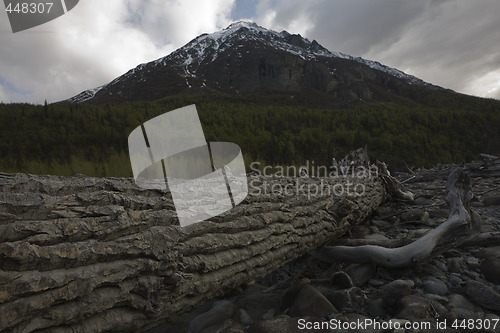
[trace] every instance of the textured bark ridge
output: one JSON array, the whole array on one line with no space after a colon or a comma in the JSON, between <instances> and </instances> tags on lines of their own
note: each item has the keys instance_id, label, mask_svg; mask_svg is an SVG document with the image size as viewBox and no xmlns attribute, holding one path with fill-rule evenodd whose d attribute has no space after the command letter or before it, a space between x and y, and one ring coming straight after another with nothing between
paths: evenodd
<instances>
[{"instance_id":1,"label":"textured bark ridge","mask_svg":"<svg viewBox=\"0 0 500 333\"><path fill-rule=\"evenodd\" d=\"M383 202L386 192L383 180L373 173L363 177L352 175L325 179L284 177L249 177L249 195L239 206L224 214L184 228L179 227L174 207L168 191L139 189L131 179L41 176L18 174L0 174L0 331L21 332L120 332L145 330L237 287L251 282L347 231L352 225L361 221Z\"/></svg>"}]
</instances>

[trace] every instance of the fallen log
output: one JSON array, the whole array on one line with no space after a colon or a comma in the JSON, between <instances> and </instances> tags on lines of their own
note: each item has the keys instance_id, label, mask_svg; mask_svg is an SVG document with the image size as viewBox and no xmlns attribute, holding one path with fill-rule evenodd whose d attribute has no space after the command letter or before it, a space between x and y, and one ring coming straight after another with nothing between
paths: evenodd
<instances>
[{"instance_id":1,"label":"fallen log","mask_svg":"<svg viewBox=\"0 0 500 333\"><path fill-rule=\"evenodd\" d=\"M485 161L485 165L486 164L494 163L493 164L500 162L500 157L488 154L481 153L480 155L483 159Z\"/></svg>"},{"instance_id":2,"label":"fallen log","mask_svg":"<svg viewBox=\"0 0 500 333\"><path fill-rule=\"evenodd\" d=\"M368 174L364 177L343 176L335 178L249 177L249 195L242 203L226 213L186 227L180 227L169 190L145 190L136 186L133 179L41 176L0 173L0 331L19 332L132 332L145 331L203 303L262 277L292 260L344 233L357 223L362 221L380 205L386 195L385 183L378 175ZM350 187L356 191L337 191Z\"/></svg>"},{"instance_id":3,"label":"fallen log","mask_svg":"<svg viewBox=\"0 0 500 333\"><path fill-rule=\"evenodd\" d=\"M412 266L428 259L431 254L438 254L448 249L455 248L475 238L481 232L481 220L477 213L469 209L469 203L472 198L472 194L469 177L463 170L456 170L448 176L446 201L450 207L451 213L447 220L434 229L417 240L407 245L394 248L376 245L344 246L326 246L312 252L313 255L327 262L345 261L352 263L374 263L386 267L401 267Z\"/></svg>"}]
</instances>

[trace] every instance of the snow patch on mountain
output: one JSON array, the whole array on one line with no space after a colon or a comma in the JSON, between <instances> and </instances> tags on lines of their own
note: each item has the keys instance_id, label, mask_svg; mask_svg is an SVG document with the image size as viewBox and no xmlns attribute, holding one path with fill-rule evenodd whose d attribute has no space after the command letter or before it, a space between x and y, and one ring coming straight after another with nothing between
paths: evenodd
<instances>
[{"instance_id":1,"label":"snow patch on mountain","mask_svg":"<svg viewBox=\"0 0 500 333\"><path fill-rule=\"evenodd\" d=\"M411 75L409 75L397 69L386 66L376 61L369 60L359 57L355 57L339 52L332 52L325 48L315 41L311 41L299 35L293 35L285 31L279 32L263 28L252 22L239 21L232 24L223 30L209 34L204 34L197 37L184 46L170 54L155 61L156 65L166 65L172 60L182 61L184 66L194 68L185 71L186 75L194 75L197 66L207 59L209 52L211 56L210 60L213 61L228 47L232 46L232 43L236 43L243 39L247 42L252 40L263 42L276 48L298 56L306 60L316 59L318 57L330 57L353 60L366 65L370 67L407 81L413 84L426 84L425 82Z\"/></svg>"},{"instance_id":2,"label":"snow patch on mountain","mask_svg":"<svg viewBox=\"0 0 500 333\"><path fill-rule=\"evenodd\" d=\"M107 85L102 85L102 86L84 91L81 93L67 100L67 102L74 103L81 103L89 100L93 98L97 93L98 92L103 89Z\"/></svg>"},{"instance_id":3,"label":"snow patch on mountain","mask_svg":"<svg viewBox=\"0 0 500 333\"><path fill-rule=\"evenodd\" d=\"M314 40L312 42L306 38L283 31L279 32L263 28L252 22L239 21L232 24L223 30L209 34L203 34L192 40L184 46L166 56L149 63L141 64L108 84L113 85L138 73L143 73L142 69L160 66L168 66L178 70L179 75L186 78L195 78L197 70L203 62L210 62L215 60L228 48L235 46L241 46L242 41L246 42L255 41L300 57L305 60L313 60L319 57L328 57L352 60L406 81L411 84L425 85L429 84L411 75L405 73L397 69L386 66L376 61L369 60L359 57L355 57L339 52L332 52L322 46ZM93 89L87 90L68 100L70 102L84 102L90 100L101 90L108 85L106 85ZM191 87L187 80L187 85Z\"/></svg>"}]
</instances>

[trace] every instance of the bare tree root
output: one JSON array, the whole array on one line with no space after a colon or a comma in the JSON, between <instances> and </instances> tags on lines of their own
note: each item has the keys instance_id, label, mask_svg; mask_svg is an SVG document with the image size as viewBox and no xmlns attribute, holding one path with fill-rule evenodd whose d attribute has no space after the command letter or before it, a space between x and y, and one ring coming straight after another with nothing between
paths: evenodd
<instances>
[{"instance_id":1,"label":"bare tree root","mask_svg":"<svg viewBox=\"0 0 500 333\"><path fill-rule=\"evenodd\" d=\"M376 163L379 171L379 175L382 179L389 195L394 198L405 201L409 201L414 200L414 196L412 192L402 190L402 184L398 180L391 176L389 172L385 163L378 161Z\"/></svg>"},{"instance_id":2,"label":"bare tree root","mask_svg":"<svg viewBox=\"0 0 500 333\"><path fill-rule=\"evenodd\" d=\"M474 238L480 231L481 221L479 215L468 208L472 195L469 176L462 170L455 170L448 178L446 186L447 190L446 199L451 211L450 215L447 220L433 230L412 243L401 247L391 248L374 245L365 245L353 247L347 246L327 246L314 251L313 255L327 262L341 261L355 263L374 263L386 267L403 267L412 266L427 259L431 256L459 246L469 240Z\"/></svg>"}]
</instances>

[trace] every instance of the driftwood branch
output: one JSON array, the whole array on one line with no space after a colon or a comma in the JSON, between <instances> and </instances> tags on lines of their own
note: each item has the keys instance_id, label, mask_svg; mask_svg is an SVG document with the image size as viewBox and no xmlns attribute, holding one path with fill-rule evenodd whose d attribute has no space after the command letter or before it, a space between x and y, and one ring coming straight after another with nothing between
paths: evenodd
<instances>
[{"instance_id":1,"label":"driftwood branch","mask_svg":"<svg viewBox=\"0 0 500 333\"><path fill-rule=\"evenodd\" d=\"M376 165L377 165L380 177L383 179L389 195L394 198L406 201L415 199L413 193L408 191L404 191L401 183L393 177L390 174L385 163L377 161Z\"/></svg>"},{"instance_id":2,"label":"driftwood branch","mask_svg":"<svg viewBox=\"0 0 500 333\"><path fill-rule=\"evenodd\" d=\"M480 155L484 160L490 162L488 163L493 163L500 162L500 157L488 154L481 153Z\"/></svg>"},{"instance_id":3,"label":"driftwood branch","mask_svg":"<svg viewBox=\"0 0 500 333\"><path fill-rule=\"evenodd\" d=\"M468 208L472 195L469 176L461 170L456 170L449 177L446 185L447 189L446 201L450 207L451 213L447 220L432 231L410 244L400 247L394 248L372 245L364 245L355 247L343 246L334 246L324 247L312 253L326 262L344 261L358 263L367 263L371 262L386 267L402 267L414 265L425 260L432 254L439 253L447 249L459 246L479 233L481 221L479 215Z\"/></svg>"},{"instance_id":4,"label":"driftwood branch","mask_svg":"<svg viewBox=\"0 0 500 333\"><path fill-rule=\"evenodd\" d=\"M383 240L373 239L341 238L334 241L335 246L340 246L353 247L369 245L380 246L390 248L400 247L411 243L411 239L385 239Z\"/></svg>"}]
</instances>

